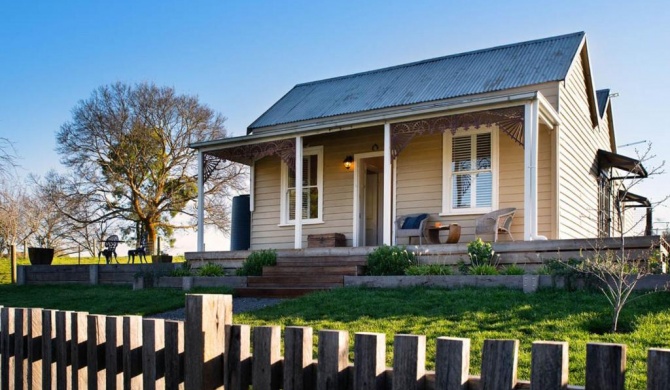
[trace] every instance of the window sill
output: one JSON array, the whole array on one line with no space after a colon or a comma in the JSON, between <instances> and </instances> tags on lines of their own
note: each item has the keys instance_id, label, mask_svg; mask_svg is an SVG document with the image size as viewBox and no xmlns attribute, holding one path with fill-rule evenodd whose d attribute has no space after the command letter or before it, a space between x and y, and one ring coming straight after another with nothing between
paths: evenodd
<instances>
[{"instance_id":1,"label":"window sill","mask_svg":"<svg viewBox=\"0 0 670 390\"><path fill-rule=\"evenodd\" d=\"M441 212L438 215L441 217L448 217L457 215L460 216L480 216L495 210L492 208L490 209L475 209L469 210L471 209L465 210L449 210Z\"/></svg>"},{"instance_id":2,"label":"window sill","mask_svg":"<svg viewBox=\"0 0 670 390\"><path fill-rule=\"evenodd\" d=\"M322 224L326 223L324 221L319 219L320 220L304 220L301 225L313 225ZM289 222L287 223L282 223L278 224L278 227L291 227L295 226L295 222Z\"/></svg>"}]
</instances>

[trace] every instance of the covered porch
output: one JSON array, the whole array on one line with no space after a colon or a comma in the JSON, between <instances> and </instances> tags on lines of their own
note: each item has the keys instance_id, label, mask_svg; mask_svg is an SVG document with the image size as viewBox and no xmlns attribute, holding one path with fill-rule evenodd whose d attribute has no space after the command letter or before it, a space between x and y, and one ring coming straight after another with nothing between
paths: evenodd
<instances>
[{"instance_id":1,"label":"covered porch","mask_svg":"<svg viewBox=\"0 0 670 390\"><path fill-rule=\"evenodd\" d=\"M418 106L386 113L373 117L342 119L299 126L278 133L266 132L192 145L199 150L200 164L198 185L201 190L220 159L239 162L251 166L251 213L257 213L256 163L265 157L278 158L291 173L288 177L305 177L312 167L304 167L307 150L314 148L310 141L320 137L337 137L355 133L361 129L378 129L379 139L368 152L359 152L339 157L340 164L353 164L353 172L360 172L366 162L373 160L379 168L379 213L379 239L372 245L395 244L395 219L405 213L399 197L403 190L399 185L403 172L398 170L398 160L413 139L426 136L440 137L445 132L455 132L494 126L511 145L516 147L522 161L519 166L523 196L518 202L518 225L523 227L515 238L527 241L545 240L538 227L538 151L539 126L551 131L559 126L558 114L539 91L536 92ZM325 207L339 207L351 216L348 224L342 226L342 217L310 219L310 215L305 213L305 204L310 204L310 183L295 179L287 196L286 191L277 191L275 197L281 197L281 205L288 204L287 210L277 210L273 222L284 234L288 228L292 230L290 244L295 249L304 249L308 232L318 223L321 232L346 234L349 246L363 249L371 243L365 239L361 193L363 185L356 173L352 181L330 180L326 187L318 187L318 202L332 202ZM204 252L204 210L199 208L198 252ZM349 192L350 204L342 205L342 199L333 200L332 190ZM327 147L321 146L326 162L333 160ZM438 217L450 217L441 207ZM327 172L315 182L328 179ZM262 249L252 241L251 249ZM205 204L201 194L197 204ZM335 218L340 225L332 223Z\"/></svg>"}]
</instances>

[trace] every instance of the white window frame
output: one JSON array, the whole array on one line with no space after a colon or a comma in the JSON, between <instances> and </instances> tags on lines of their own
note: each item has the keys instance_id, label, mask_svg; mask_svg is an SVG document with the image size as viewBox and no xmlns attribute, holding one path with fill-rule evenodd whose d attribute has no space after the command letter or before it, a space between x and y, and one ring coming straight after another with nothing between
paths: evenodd
<instances>
[{"instance_id":1,"label":"white window frame","mask_svg":"<svg viewBox=\"0 0 670 390\"><path fill-rule=\"evenodd\" d=\"M303 158L308 156L317 155L317 186L319 194L318 203L318 218L302 219L302 224L314 224L323 223L323 200L324 196L323 189L323 146L303 148ZM280 226L295 226L295 220L289 219L288 194L288 181L289 169L286 163L282 162L281 169L280 202Z\"/></svg>"},{"instance_id":2,"label":"white window frame","mask_svg":"<svg viewBox=\"0 0 670 390\"><path fill-rule=\"evenodd\" d=\"M496 125L489 128L462 130L459 129L454 135L449 131L445 131L443 135L443 183L442 210L440 216L479 214L483 214L498 209L499 181L499 166L498 139L499 131ZM492 206L490 207L452 208L452 150L453 138L467 136L476 137L477 134L491 133L491 156L492 188Z\"/></svg>"}]
</instances>

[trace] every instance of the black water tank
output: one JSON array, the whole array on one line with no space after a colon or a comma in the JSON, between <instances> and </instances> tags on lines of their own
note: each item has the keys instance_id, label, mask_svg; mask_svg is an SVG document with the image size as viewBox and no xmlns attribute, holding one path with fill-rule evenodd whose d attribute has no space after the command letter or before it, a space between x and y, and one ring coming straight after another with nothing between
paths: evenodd
<instances>
[{"instance_id":1,"label":"black water tank","mask_svg":"<svg viewBox=\"0 0 670 390\"><path fill-rule=\"evenodd\" d=\"M248 250L250 247L251 220L250 205L250 195L242 195L233 197L232 207L231 230L231 250Z\"/></svg>"}]
</instances>

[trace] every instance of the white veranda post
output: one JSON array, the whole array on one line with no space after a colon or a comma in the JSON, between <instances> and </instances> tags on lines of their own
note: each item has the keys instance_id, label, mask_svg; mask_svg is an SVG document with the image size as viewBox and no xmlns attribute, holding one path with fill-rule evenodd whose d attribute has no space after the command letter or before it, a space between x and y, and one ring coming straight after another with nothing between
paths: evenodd
<instances>
[{"instance_id":1,"label":"white veranda post","mask_svg":"<svg viewBox=\"0 0 670 390\"><path fill-rule=\"evenodd\" d=\"M390 123L384 123L384 168L383 172L384 176L383 189L384 187L383 208L383 243L387 245L392 245L392 173L391 138Z\"/></svg>"},{"instance_id":2,"label":"white veranda post","mask_svg":"<svg viewBox=\"0 0 670 390\"><path fill-rule=\"evenodd\" d=\"M198 189L197 206L197 251L204 251L204 175L204 158L202 150L198 150L198 178L197 185Z\"/></svg>"},{"instance_id":3,"label":"white veranda post","mask_svg":"<svg viewBox=\"0 0 670 390\"><path fill-rule=\"evenodd\" d=\"M524 111L524 194L524 239L529 241L538 239L538 220L537 216L538 200L537 201L538 191L537 177L539 125L538 118L538 100L534 100L525 104Z\"/></svg>"},{"instance_id":4,"label":"white veranda post","mask_svg":"<svg viewBox=\"0 0 670 390\"><path fill-rule=\"evenodd\" d=\"M301 136L297 136L295 144L295 219L294 217L295 225L295 236L294 249L302 249L302 222L303 184L302 180L303 176L303 141Z\"/></svg>"}]
</instances>

